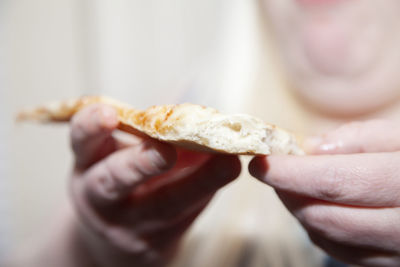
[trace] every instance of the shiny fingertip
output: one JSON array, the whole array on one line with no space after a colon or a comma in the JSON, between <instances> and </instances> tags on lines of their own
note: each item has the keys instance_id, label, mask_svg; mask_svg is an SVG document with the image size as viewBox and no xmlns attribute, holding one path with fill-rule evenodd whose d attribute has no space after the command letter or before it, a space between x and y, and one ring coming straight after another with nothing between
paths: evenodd
<instances>
[{"instance_id":1,"label":"shiny fingertip","mask_svg":"<svg viewBox=\"0 0 400 267\"><path fill-rule=\"evenodd\" d=\"M310 137L304 141L303 146L307 154L331 154L341 150L344 146L342 141L340 140L330 141L325 138L319 137Z\"/></svg>"}]
</instances>

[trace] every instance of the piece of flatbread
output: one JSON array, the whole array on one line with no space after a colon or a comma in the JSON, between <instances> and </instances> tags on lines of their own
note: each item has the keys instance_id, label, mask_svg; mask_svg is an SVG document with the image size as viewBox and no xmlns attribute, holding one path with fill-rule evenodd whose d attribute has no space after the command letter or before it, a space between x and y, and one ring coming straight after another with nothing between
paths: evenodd
<instances>
[{"instance_id":1,"label":"piece of flatbread","mask_svg":"<svg viewBox=\"0 0 400 267\"><path fill-rule=\"evenodd\" d=\"M69 121L75 113L92 104L99 103L110 105L117 111L119 123L118 129L132 134L143 133L153 138L173 144L187 149L205 151L213 151L232 154L253 155L288 154L300 155L304 154L295 137L291 134L273 125L268 124L257 118L245 114L227 115L219 113L216 109L193 104L187 104L153 106L144 111L135 109L125 104L104 96L88 96L77 99L52 103L28 110L24 110L18 114L18 120L32 120L44 122Z\"/></svg>"}]
</instances>

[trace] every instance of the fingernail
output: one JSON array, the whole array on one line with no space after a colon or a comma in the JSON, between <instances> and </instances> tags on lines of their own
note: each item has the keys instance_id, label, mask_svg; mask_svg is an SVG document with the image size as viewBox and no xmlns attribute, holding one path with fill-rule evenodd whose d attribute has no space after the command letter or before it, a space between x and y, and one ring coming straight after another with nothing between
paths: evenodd
<instances>
[{"instance_id":1,"label":"fingernail","mask_svg":"<svg viewBox=\"0 0 400 267\"><path fill-rule=\"evenodd\" d=\"M326 153L327 153L334 151L338 151L342 146L343 148L343 142L340 141L340 140L333 143L328 143L322 144L319 148L320 151Z\"/></svg>"},{"instance_id":2,"label":"fingernail","mask_svg":"<svg viewBox=\"0 0 400 267\"><path fill-rule=\"evenodd\" d=\"M111 107L105 106L100 111L100 121L102 124L103 125L110 127L111 127L115 126L116 122L116 113L115 109Z\"/></svg>"},{"instance_id":3,"label":"fingernail","mask_svg":"<svg viewBox=\"0 0 400 267\"><path fill-rule=\"evenodd\" d=\"M266 157L255 157L250 163L248 169L250 174L254 177L258 179L263 179L265 176L267 172L268 166L266 161Z\"/></svg>"},{"instance_id":4,"label":"fingernail","mask_svg":"<svg viewBox=\"0 0 400 267\"><path fill-rule=\"evenodd\" d=\"M151 148L147 150L147 152L148 158L153 166L154 166L158 169L163 169L166 167L167 163L167 161L166 160L156 148Z\"/></svg>"},{"instance_id":5,"label":"fingernail","mask_svg":"<svg viewBox=\"0 0 400 267\"><path fill-rule=\"evenodd\" d=\"M333 142L326 139L328 138L318 137L312 137L307 139L303 142L303 146L306 152L312 154L327 154L337 150L344 145L341 141L335 141Z\"/></svg>"},{"instance_id":6,"label":"fingernail","mask_svg":"<svg viewBox=\"0 0 400 267\"><path fill-rule=\"evenodd\" d=\"M153 166L155 167L156 171L164 171L170 169L174 164L176 160L176 151L169 147L164 147L161 145L152 145L150 144L146 151L148 159L152 165Z\"/></svg>"},{"instance_id":7,"label":"fingernail","mask_svg":"<svg viewBox=\"0 0 400 267\"><path fill-rule=\"evenodd\" d=\"M307 153L312 153L318 150L318 147L322 144L323 140L324 139L318 136L312 136L314 137L307 138L303 143L303 147Z\"/></svg>"}]
</instances>

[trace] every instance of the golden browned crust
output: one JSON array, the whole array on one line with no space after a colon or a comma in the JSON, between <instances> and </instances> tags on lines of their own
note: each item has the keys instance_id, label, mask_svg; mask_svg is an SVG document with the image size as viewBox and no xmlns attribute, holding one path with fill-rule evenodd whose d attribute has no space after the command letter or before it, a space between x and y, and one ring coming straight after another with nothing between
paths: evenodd
<instances>
[{"instance_id":1,"label":"golden browned crust","mask_svg":"<svg viewBox=\"0 0 400 267\"><path fill-rule=\"evenodd\" d=\"M161 135L172 130L175 121L179 120L179 116L175 117L172 121L171 116L179 105L152 106L144 111L138 110L128 105L110 98L102 96L85 96L80 98L50 103L31 109L27 109L20 111L17 115L17 121L26 121L53 122L69 122L73 116L81 110L88 106L95 104L105 104L111 106L116 110L119 122L118 129L128 133L139 135L144 133L152 137L156 137L156 135ZM206 148L200 149L201 145L187 141L187 146L198 150L213 151ZM170 142L178 145L178 142Z\"/></svg>"},{"instance_id":2,"label":"golden browned crust","mask_svg":"<svg viewBox=\"0 0 400 267\"><path fill-rule=\"evenodd\" d=\"M73 116L81 110L88 106L95 104L105 104L111 106L116 110L119 122L119 128L124 131L131 133L136 133L138 126L145 128L150 120L146 112L137 110L127 105L106 97L100 96L85 96L80 98L46 104L36 108L23 110L17 114L17 121L30 121L53 122L65 122L70 121Z\"/></svg>"},{"instance_id":3,"label":"golden browned crust","mask_svg":"<svg viewBox=\"0 0 400 267\"><path fill-rule=\"evenodd\" d=\"M67 122L78 112L89 105L101 103L111 106L116 110L119 123L118 128L123 131L138 135L146 135L156 139L189 149L204 151L212 151L237 154L256 155L275 153L296 154L302 153L293 136L283 130L254 118L244 115L242 117L228 116L218 113L215 109L191 104L153 106L143 111L135 109L130 106L107 97L99 96L86 96L81 98L66 101L51 103L32 109L21 111L16 118L20 121L27 120L46 122ZM216 128L219 132L212 131ZM250 135L252 139L246 139ZM234 136L229 139L229 135Z\"/></svg>"}]
</instances>

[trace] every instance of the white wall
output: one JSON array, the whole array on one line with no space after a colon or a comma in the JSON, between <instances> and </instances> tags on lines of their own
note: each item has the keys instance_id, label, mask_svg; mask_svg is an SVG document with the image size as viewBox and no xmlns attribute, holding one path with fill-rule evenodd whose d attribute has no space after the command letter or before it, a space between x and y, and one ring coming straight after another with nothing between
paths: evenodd
<instances>
[{"instance_id":1,"label":"white wall","mask_svg":"<svg viewBox=\"0 0 400 267\"><path fill-rule=\"evenodd\" d=\"M161 0L133 1L125 0L105 1L90 1L93 8L90 12L90 25L94 34L90 46L94 48L92 56L94 67L92 64L94 86L104 93L123 99L138 107L144 107L155 104L176 102L180 95L189 87L194 86L202 69L214 51L219 41L224 12L223 7L228 7L220 0L210 0L198 1L176 0L165 1Z\"/></svg>"},{"instance_id":2,"label":"white wall","mask_svg":"<svg viewBox=\"0 0 400 267\"><path fill-rule=\"evenodd\" d=\"M243 52L247 48L235 43L250 36L242 33L249 22L243 14L248 1L242 0L145 0L34 0L3 0L1 8L5 39L0 43L4 48L4 82L0 80L5 112L0 125L7 129L6 136L1 139L1 146L8 145L6 160L9 171L6 178L10 195L10 216L12 242L7 243L19 246L34 236L45 226L52 224L60 207L60 203L66 199L66 182L71 164L71 155L69 150L67 126L40 126L32 124L16 125L12 119L19 108L51 100L87 94L105 93L140 107L161 103L189 101L221 107L221 88L226 87L231 93L224 92L226 102L231 103L232 97L243 100L237 90L242 84L236 79L248 70L249 63L231 61L230 54L237 54L247 58ZM225 30L231 22L235 26L229 31ZM234 69L234 76L227 75ZM231 41L228 36L235 36Z\"/></svg>"},{"instance_id":3,"label":"white wall","mask_svg":"<svg viewBox=\"0 0 400 267\"><path fill-rule=\"evenodd\" d=\"M4 49L4 84L2 88L5 113L5 122L0 123L7 129L5 138L1 138L1 143L6 144L8 148L6 156L9 171L6 178L9 192L11 231L12 240L7 244L19 247L32 237L37 236L41 229L51 224L60 206L60 202L65 198L66 187L65 182L71 162L68 144L66 127L46 127L28 124L24 125L17 125L13 120L18 109L22 107L53 99L63 98L82 94L85 88L80 53L82 53L79 38L79 14L78 1L62 0L55 1L51 0L8 0L3 3L4 39L2 43Z\"/></svg>"},{"instance_id":4,"label":"white wall","mask_svg":"<svg viewBox=\"0 0 400 267\"><path fill-rule=\"evenodd\" d=\"M3 220L0 220L0 259L3 255L4 249L9 239L9 233L10 217L8 213L9 212L8 197L7 182L6 184L7 172L8 160L6 156L6 142L0 141L0 217ZM4 58L3 35L4 31L3 31L4 3L3 1L0 1L0 140L4 140L6 136L6 126L4 123L6 119L4 105L5 107L5 101L4 64Z\"/></svg>"},{"instance_id":5,"label":"white wall","mask_svg":"<svg viewBox=\"0 0 400 267\"><path fill-rule=\"evenodd\" d=\"M91 40L91 72L93 86L108 95L123 99L138 107L145 107L156 104L174 103L178 100L194 102L213 106L222 107L220 100L225 99L227 103L236 103L244 100L243 87L243 78L249 78L254 61L248 51L255 51L254 31L258 28L253 25L256 19L248 16L252 11L255 1L235 0L205 0L201 1L175 0L157 0L137 1L121 0L103 1L90 1L92 8L89 12L88 24L93 34Z\"/></svg>"}]
</instances>

